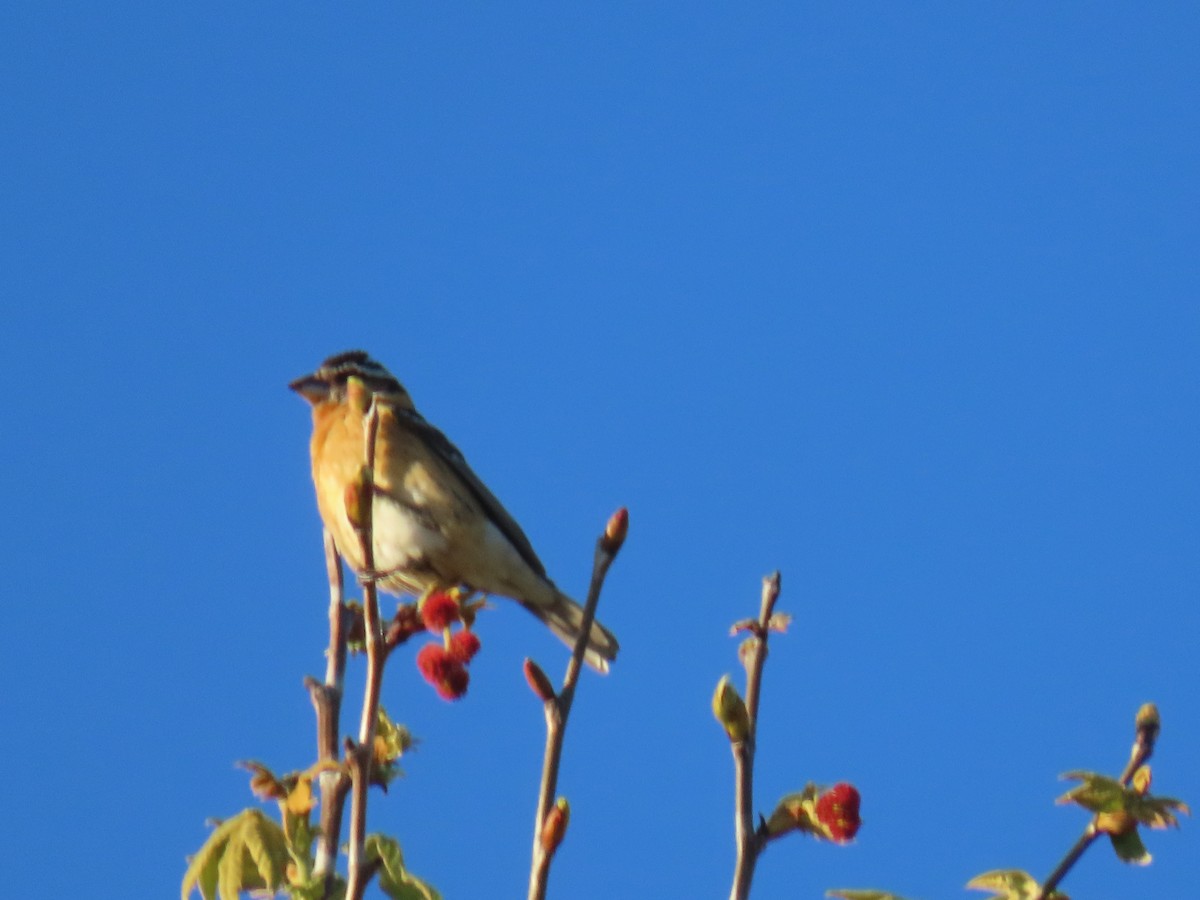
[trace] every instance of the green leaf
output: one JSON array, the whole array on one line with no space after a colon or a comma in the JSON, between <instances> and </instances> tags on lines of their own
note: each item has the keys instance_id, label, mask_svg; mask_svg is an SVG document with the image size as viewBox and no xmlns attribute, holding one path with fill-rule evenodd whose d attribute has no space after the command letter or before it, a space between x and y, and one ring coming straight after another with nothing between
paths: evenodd
<instances>
[{"instance_id":1,"label":"green leaf","mask_svg":"<svg viewBox=\"0 0 1200 900\"><path fill-rule=\"evenodd\" d=\"M1097 814L1126 812L1140 823L1156 829L1179 826L1176 813L1191 814L1185 803L1174 798L1153 796L1125 786L1116 780L1089 772L1070 772L1062 777L1083 782L1059 798L1058 803L1074 803Z\"/></svg>"},{"instance_id":2,"label":"green leaf","mask_svg":"<svg viewBox=\"0 0 1200 900\"><path fill-rule=\"evenodd\" d=\"M287 893L291 900L345 900L346 884L342 878L335 876L332 891L328 896L325 892L325 880L323 876L316 876L301 884L288 886Z\"/></svg>"},{"instance_id":3,"label":"green leaf","mask_svg":"<svg viewBox=\"0 0 1200 900\"><path fill-rule=\"evenodd\" d=\"M416 741L406 727L393 722L388 716L385 709L381 706L377 714L376 733L374 741L371 777L371 784L382 786L385 792L392 781L404 774L397 761L413 747Z\"/></svg>"},{"instance_id":4,"label":"green leaf","mask_svg":"<svg viewBox=\"0 0 1200 900\"><path fill-rule=\"evenodd\" d=\"M220 900L236 900L243 886L243 863L241 849L234 835L228 843L224 852L221 857L217 867L218 879L217 886Z\"/></svg>"},{"instance_id":5,"label":"green leaf","mask_svg":"<svg viewBox=\"0 0 1200 900\"><path fill-rule=\"evenodd\" d=\"M882 891L865 889L835 889L826 892L826 896L832 898L840 898L840 900L905 900L898 895Z\"/></svg>"},{"instance_id":6,"label":"green leaf","mask_svg":"<svg viewBox=\"0 0 1200 900\"><path fill-rule=\"evenodd\" d=\"M1141 795L1130 790L1126 805L1127 811L1140 823L1156 829L1164 829L1168 827L1180 827L1175 813L1179 812L1189 816L1190 810L1186 804L1174 798Z\"/></svg>"},{"instance_id":7,"label":"green leaf","mask_svg":"<svg viewBox=\"0 0 1200 900\"><path fill-rule=\"evenodd\" d=\"M194 889L199 888L205 900L236 900L240 891L262 889L275 890L282 884L288 855L287 845L280 827L257 809L247 809L220 825L191 862L183 880L181 899L186 900Z\"/></svg>"},{"instance_id":8,"label":"green leaf","mask_svg":"<svg viewBox=\"0 0 1200 900\"><path fill-rule=\"evenodd\" d=\"M1109 834L1115 854L1124 862L1139 865L1148 865L1152 859L1151 855L1145 847L1136 829L1136 827L1120 834Z\"/></svg>"},{"instance_id":9,"label":"green leaf","mask_svg":"<svg viewBox=\"0 0 1200 900\"><path fill-rule=\"evenodd\" d=\"M314 828L308 814L300 816L288 812L285 805L283 809L284 823L284 833L287 843L289 856L296 865L301 879L306 878L314 865L312 847L319 829Z\"/></svg>"},{"instance_id":10,"label":"green leaf","mask_svg":"<svg viewBox=\"0 0 1200 900\"><path fill-rule=\"evenodd\" d=\"M1093 772L1079 770L1066 773L1061 777L1065 780L1077 780L1083 782L1057 799L1056 803L1061 804L1074 803L1094 813L1114 812L1126 808L1126 794L1130 792L1119 781Z\"/></svg>"},{"instance_id":11,"label":"green leaf","mask_svg":"<svg viewBox=\"0 0 1200 900\"><path fill-rule=\"evenodd\" d=\"M257 810L250 810L239 833L245 853L244 863L249 863L250 867L243 866L243 871L248 875L252 874L263 882L263 886L273 890L283 884L289 853L286 839L280 826Z\"/></svg>"},{"instance_id":12,"label":"green leaf","mask_svg":"<svg viewBox=\"0 0 1200 900\"><path fill-rule=\"evenodd\" d=\"M817 821L815 811L815 802L822 790L812 782L808 782L802 791L786 795L780 799L767 821L766 828L768 836L773 839L797 829L809 833L823 834L823 830Z\"/></svg>"},{"instance_id":13,"label":"green leaf","mask_svg":"<svg viewBox=\"0 0 1200 900\"><path fill-rule=\"evenodd\" d=\"M380 859L380 867L378 872L379 886L391 900L441 900L441 895L432 887L406 870L401 850L397 841L389 836L374 834L367 836L364 847L366 860Z\"/></svg>"},{"instance_id":14,"label":"green leaf","mask_svg":"<svg viewBox=\"0 0 1200 900\"><path fill-rule=\"evenodd\" d=\"M241 817L245 812L218 825L198 853L191 858L183 879L181 893L181 900L188 900L192 891L198 888L204 900L213 900L217 897L218 867L230 837L241 827Z\"/></svg>"},{"instance_id":15,"label":"green leaf","mask_svg":"<svg viewBox=\"0 0 1200 900\"><path fill-rule=\"evenodd\" d=\"M1037 881L1026 872L1019 870L993 870L977 876L967 883L966 888L976 890L989 891L996 900L1030 900L1037 895L1040 887Z\"/></svg>"}]
</instances>

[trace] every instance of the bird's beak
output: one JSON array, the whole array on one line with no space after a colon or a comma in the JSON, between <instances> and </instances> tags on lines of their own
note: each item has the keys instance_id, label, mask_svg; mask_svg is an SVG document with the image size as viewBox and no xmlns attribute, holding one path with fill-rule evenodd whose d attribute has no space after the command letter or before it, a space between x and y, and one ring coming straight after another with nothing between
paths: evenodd
<instances>
[{"instance_id":1,"label":"bird's beak","mask_svg":"<svg viewBox=\"0 0 1200 900\"><path fill-rule=\"evenodd\" d=\"M288 387L298 393L314 406L318 403L326 399L329 393L329 387L328 383L311 374L296 379L289 383Z\"/></svg>"}]
</instances>

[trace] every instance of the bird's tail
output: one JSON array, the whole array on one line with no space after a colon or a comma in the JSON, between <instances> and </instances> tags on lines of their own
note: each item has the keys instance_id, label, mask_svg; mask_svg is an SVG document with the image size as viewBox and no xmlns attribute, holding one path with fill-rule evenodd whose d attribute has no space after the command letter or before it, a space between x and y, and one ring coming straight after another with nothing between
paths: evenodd
<instances>
[{"instance_id":1,"label":"bird's tail","mask_svg":"<svg viewBox=\"0 0 1200 900\"><path fill-rule=\"evenodd\" d=\"M534 600L523 600L522 605L548 626L552 632L568 646L573 648L581 631L583 609L579 604L547 582L548 589ZM615 659L619 647L616 637L598 621L593 621L589 633L584 659L589 666L601 673L607 673L610 662Z\"/></svg>"}]
</instances>

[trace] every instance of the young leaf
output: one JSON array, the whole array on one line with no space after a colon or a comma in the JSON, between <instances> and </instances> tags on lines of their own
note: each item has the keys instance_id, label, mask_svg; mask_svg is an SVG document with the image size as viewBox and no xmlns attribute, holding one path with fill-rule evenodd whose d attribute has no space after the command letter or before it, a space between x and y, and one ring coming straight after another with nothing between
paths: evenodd
<instances>
[{"instance_id":1,"label":"young leaf","mask_svg":"<svg viewBox=\"0 0 1200 900\"><path fill-rule=\"evenodd\" d=\"M898 895L883 891L864 889L834 889L826 892L826 896L840 900L905 900Z\"/></svg>"},{"instance_id":2,"label":"young leaf","mask_svg":"<svg viewBox=\"0 0 1200 900\"><path fill-rule=\"evenodd\" d=\"M1113 833L1109 835L1114 850L1119 859L1124 862L1143 866L1149 864L1152 858L1141 840L1136 827L1121 833Z\"/></svg>"},{"instance_id":3,"label":"young leaf","mask_svg":"<svg viewBox=\"0 0 1200 900\"><path fill-rule=\"evenodd\" d=\"M780 633L786 633L788 627L793 619L792 615L785 613L774 613L770 618L768 622L768 629Z\"/></svg>"},{"instance_id":4,"label":"young leaf","mask_svg":"<svg viewBox=\"0 0 1200 900\"><path fill-rule=\"evenodd\" d=\"M237 766L251 772L250 788L255 795L264 800L273 799L279 799L287 796L288 790L284 783L266 766L254 760L245 760L237 762Z\"/></svg>"},{"instance_id":5,"label":"young leaf","mask_svg":"<svg viewBox=\"0 0 1200 900\"><path fill-rule=\"evenodd\" d=\"M991 892L994 900L1030 900L1038 894L1039 883L1028 873L1018 870L994 870L975 877L967 883L966 888Z\"/></svg>"},{"instance_id":6,"label":"young leaf","mask_svg":"<svg viewBox=\"0 0 1200 900\"><path fill-rule=\"evenodd\" d=\"M192 860L184 877L181 894L182 900L186 900L194 889L199 888L205 900L236 900L240 891L260 889L276 890L283 882L285 867L289 857L286 842L279 826L257 809L247 809L217 827L201 850Z\"/></svg>"},{"instance_id":7,"label":"young leaf","mask_svg":"<svg viewBox=\"0 0 1200 900\"><path fill-rule=\"evenodd\" d=\"M289 859L287 843L280 826L257 810L248 810L249 815L243 814L244 821L239 833L247 862L252 865L252 870L268 889L273 890L283 883L286 865Z\"/></svg>"},{"instance_id":8,"label":"young leaf","mask_svg":"<svg viewBox=\"0 0 1200 900\"><path fill-rule=\"evenodd\" d=\"M370 783L380 785L386 791L389 784L403 773L397 761L417 743L406 727L393 722L388 716L385 709L381 705L377 716L376 733L373 749L373 762Z\"/></svg>"},{"instance_id":9,"label":"young leaf","mask_svg":"<svg viewBox=\"0 0 1200 900\"><path fill-rule=\"evenodd\" d=\"M290 857L304 873L311 870L312 862L312 845L318 832L312 825L309 814L299 815L292 814L284 810L284 833Z\"/></svg>"},{"instance_id":10,"label":"young leaf","mask_svg":"<svg viewBox=\"0 0 1200 900\"><path fill-rule=\"evenodd\" d=\"M749 618L736 621L731 627L730 632L730 636L735 636L741 632L746 631L753 633L757 628L757 620Z\"/></svg>"},{"instance_id":11,"label":"young leaf","mask_svg":"<svg viewBox=\"0 0 1200 900\"><path fill-rule=\"evenodd\" d=\"M1057 799L1055 803L1062 804L1074 803L1094 813L1113 812L1125 808L1125 797L1127 790L1119 781L1093 772L1079 770L1066 773L1060 777L1064 780L1077 780L1083 782Z\"/></svg>"},{"instance_id":12,"label":"young leaf","mask_svg":"<svg viewBox=\"0 0 1200 900\"><path fill-rule=\"evenodd\" d=\"M391 900L441 900L441 895L429 885L406 870L401 850L397 841L393 838L378 834L367 835L365 843L366 858L370 860L379 859L380 863L378 874L380 888Z\"/></svg>"},{"instance_id":13,"label":"young leaf","mask_svg":"<svg viewBox=\"0 0 1200 900\"><path fill-rule=\"evenodd\" d=\"M1139 795L1131 791L1126 807L1130 814L1141 823L1155 829L1164 829L1168 827L1179 827L1176 811L1190 816L1188 805L1179 800L1167 797L1158 797L1147 794Z\"/></svg>"},{"instance_id":14,"label":"young leaf","mask_svg":"<svg viewBox=\"0 0 1200 900\"><path fill-rule=\"evenodd\" d=\"M331 892L326 894L325 876L318 876L298 885L288 885L287 894L291 900L345 900L346 888L346 883L341 877L335 876Z\"/></svg>"},{"instance_id":15,"label":"young leaf","mask_svg":"<svg viewBox=\"0 0 1200 900\"><path fill-rule=\"evenodd\" d=\"M1141 823L1157 829L1179 826L1176 813L1191 814L1186 804L1174 798L1153 796L1138 789L1147 783L1129 788L1113 779L1090 772L1070 772L1062 777L1079 780L1083 783L1058 798L1057 803L1073 803L1098 814L1109 814L1126 813Z\"/></svg>"},{"instance_id":16,"label":"young leaf","mask_svg":"<svg viewBox=\"0 0 1200 900\"><path fill-rule=\"evenodd\" d=\"M192 857L182 882L181 900L187 900L194 889L199 889L204 900L213 900L216 896L218 876L217 869L230 837L241 825L241 814L218 825L198 853Z\"/></svg>"},{"instance_id":17,"label":"young leaf","mask_svg":"<svg viewBox=\"0 0 1200 900\"><path fill-rule=\"evenodd\" d=\"M313 793L311 777L300 777L293 789L288 794L285 801L286 812L296 816L305 816L316 806L316 800Z\"/></svg>"}]
</instances>

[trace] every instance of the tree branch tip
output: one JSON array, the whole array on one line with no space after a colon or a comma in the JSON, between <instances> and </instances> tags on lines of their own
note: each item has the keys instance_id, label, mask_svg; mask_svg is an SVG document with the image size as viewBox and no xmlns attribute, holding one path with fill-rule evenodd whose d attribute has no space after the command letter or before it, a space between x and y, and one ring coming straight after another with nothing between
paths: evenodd
<instances>
[{"instance_id":1,"label":"tree branch tip","mask_svg":"<svg viewBox=\"0 0 1200 900\"><path fill-rule=\"evenodd\" d=\"M611 558L615 557L622 547L628 533L629 517L627 508L621 507L611 515L606 524L604 532L600 539L600 549Z\"/></svg>"},{"instance_id":2,"label":"tree branch tip","mask_svg":"<svg viewBox=\"0 0 1200 900\"><path fill-rule=\"evenodd\" d=\"M771 595L777 596L781 589L781 572L776 570L763 578L763 583L764 597Z\"/></svg>"},{"instance_id":3,"label":"tree branch tip","mask_svg":"<svg viewBox=\"0 0 1200 900\"><path fill-rule=\"evenodd\" d=\"M1153 703L1145 703L1139 709L1135 718L1135 726L1139 742L1152 746L1155 742L1161 729L1161 718L1157 706Z\"/></svg>"}]
</instances>

